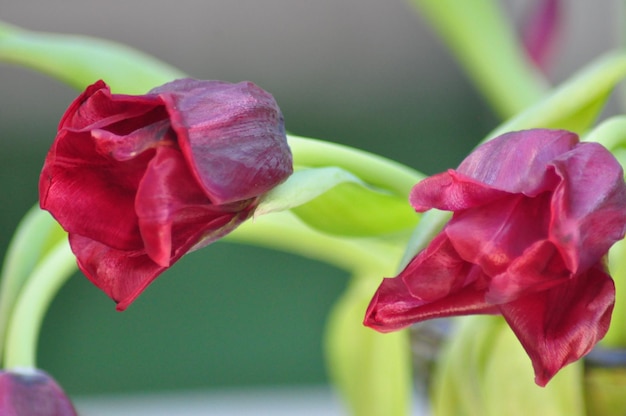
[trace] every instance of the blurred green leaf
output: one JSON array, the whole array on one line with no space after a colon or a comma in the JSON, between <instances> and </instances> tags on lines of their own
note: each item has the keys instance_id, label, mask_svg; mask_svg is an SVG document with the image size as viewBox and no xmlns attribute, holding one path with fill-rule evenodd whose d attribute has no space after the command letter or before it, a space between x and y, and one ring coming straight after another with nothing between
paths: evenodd
<instances>
[{"instance_id":1,"label":"blurred green leaf","mask_svg":"<svg viewBox=\"0 0 626 416\"><path fill-rule=\"evenodd\" d=\"M343 182L323 194L303 205L291 209L299 218L312 227L333 234L351 236L365 236L388 235L400 232L410 233L419 220L419 216L409 204L406 198L383 192L355 183Z\"/></svg>"},{"instance_id":2,"label":"blurred green leaf","mask_svg":"<svg viewBox=\"0 0 626 416\"><path fill-rule=\"evenodd\" d=\"M585 416L582 386L583 367L581 361L563 368L543 389L535 384L532 365L521 345L504 320L498 316L470 316L458 320L460 324L440 358L441 365L437 368L433 393L435 415L440 416L519 416L533 415L552 416L570 415L575 416Z\"/></svg>"},{"instance_id":3,"label":"blurred green leaf","mask_svg":"<svg viewBox=\"0 0 626 416\"><path fill-rule=\"evenodd\" d=\"M55 78L79 90L102 78L115 93L142 94L154 87L185 76L183 72L144 53L124 45L109 41L85 36L59 34L30 31L0 22L0 61L27 67Z\"/></svg>"},{"instance_id":4,"label":"blurred green leaf","mask_svg":"<svg viewBox=\"0 0 626 416\"><path fill-rule=\"evenodd\" d=\"M585 133L593 124L615 86L626 76L626 53L616 52L605 56L595 61L565 82L542 100L501 125L488 135L490 139L506 132L532 128L550 128L565 129L581 134Z\"/></svg>"},{"instance_id":5,"label":"blurred green leaf","mask_svg":"<svg viewBox=\"0 0 626 416\"><path fill-rule=\"evenodd\" d=\"M325 345L330 376L346 401L353 415L358 416L400 416L407 415L409 410L412 383L411 378L411 358L408 335L408 331L400 331L386 334L382 334L363 326L364 313L381 277L372 272L372 276L355 276L346 291L332 309L327 326Z\"/></svg>"}]
</instances>

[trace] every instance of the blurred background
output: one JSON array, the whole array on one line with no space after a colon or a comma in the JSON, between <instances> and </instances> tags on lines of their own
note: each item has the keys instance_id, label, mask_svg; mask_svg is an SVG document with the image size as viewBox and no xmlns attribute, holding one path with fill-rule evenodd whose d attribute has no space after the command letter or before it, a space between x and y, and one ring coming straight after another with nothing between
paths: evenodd
<instances>
[{"instance_id":1,"label":"blurred background","mask_svg":"<svg viewBox=\"0 0 626 416\"><path fill-rule=\"evenodd\" d=\"M457 165L472 147L499 122L424 21L404 1L354 0L178 0L174 2L147 0L93 2L81 0L21 1L0 0L0 20L34 30L82 34L115 40L154 55L197 78L233 81L251 80L273 94L284 112L287 129L296 134L344 143L390 157L429 174ZM322 354L323 329L327 312L344 287L348 276L336 269L298 257L241 245L218 243L187 256L161 277L124 313L115 312L114 303L81 276L74 276L54 301L41 336L39 366L53 374L70 395L81 395L235 387L326 385L327 379ZM77 92L58 82L24 69L0 64L0 253L4 251L18 220L37 200L37 181L43 158L55 135L58 120ZM615 45L616 34L610 30L615 14L610 2L566 2L558 52L549 75L554 82L561 81L586 62ZM530 1L506 1L504 6L512 19L519 23Z\"/></svg>"}]
</instances>

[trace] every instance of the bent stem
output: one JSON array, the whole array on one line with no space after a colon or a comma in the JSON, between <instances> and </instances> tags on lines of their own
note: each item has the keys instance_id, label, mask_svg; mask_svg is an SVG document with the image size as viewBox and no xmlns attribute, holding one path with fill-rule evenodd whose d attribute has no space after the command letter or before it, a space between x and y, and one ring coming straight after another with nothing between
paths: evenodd
<instances>
[{"instance_id":1,"label":"bent stem","mask_svg":"<svg viewBox=\"0 0 626 416\"><path fill-rule=\"evenodd\" d=\"M224 238L224 241L249 244L279 250L324 262L350 272L355 272L363 270L378 270L398 261L402 253L402 244L387 242L380 239L366 238L354 238L336 237L314 230L302 222L289 211L266 215L244 223Z\"/></svg>"},{"instance_id":2,"label":"bent stem","mask_svg":"<svg viewBox=\"0 0 626 416\"><path fill-rule=\"evenodd\" d=\"M60 238L66 238L65 234L53 218L46 212L41 210L38 206L33 206L20 222L8 248L0 277L0 362L2 357L4 343L7 327L11 313L21 289L42 255Z\"/></svg>"},{"instance_id":3,"label":"bent stem","mask_svg":"<svg viewBox=\"0 0 626 416\"><path fill-rule=\"evenodd\" d=\"M62 286L77 269L76 260L70 249L68 241L65 239L55 245L49 252L38 264L28 279L18 298L8 326L5 355L5 367L9 369L23 367L32 368L36 367L36 350L39 332L46 312L53 298Z\"/></svg>"},{"instance_id":4,"label":"bent stem","mask_svg":"<svg viewBox=\"0 0 626 416\"><path fill-rule=\"evenodd\" d=\"M426 177L424 174L392 160L364 151L354 148L320 140L288 135L288 143L292 152L295 166L321 167L336 166L344 169L354 174L364 181L380 188L389 190L401 195L408 195L414 185Z\"/></svg>"}]
</instances>

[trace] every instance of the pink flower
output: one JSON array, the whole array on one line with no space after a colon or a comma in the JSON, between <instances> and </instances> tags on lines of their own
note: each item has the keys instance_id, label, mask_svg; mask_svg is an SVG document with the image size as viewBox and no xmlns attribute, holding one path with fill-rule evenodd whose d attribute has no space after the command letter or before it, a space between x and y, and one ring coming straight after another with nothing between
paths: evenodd
<instances>
[{"instance_id":1,"label":"pink flower","mask_svg":"<svg viewBox=\"0 0 626 416\"><path fill-rule=\"evenodd\" d=\"M253 213L259 197L286 179L292 172L292 157L286 141L282 114L271 95L250 82L232 83L183 79L163 85L141 96L111 94L105 83L100 81L90 86L70 106L61 120L57 136L47 156L40 179L40 202L42 209L49 210L69 234L70 243L80 268L89 279L118 303L117 310L123 310L162 272L190 250L205 246L233 230Z\"/></svg>"},{"instance_id":2,"label":"pink flower","mask_svg":"<svg viewBox=\"0 0 626 416\"><path fill-rule=\"evenodd\" d=\"M58 384L46 373L40 370L33 370L28 372L6 371L0 371L0 415L7 416L39 415L44 416L76 416L77 414L72 404Z\"/></svg>"},{"instance_id":3,"label":"pink flower","mask_svg":"<svg viewBox=\"0 0 626 416\"><path fill-rule=\"evenodd\" d=\"M502 314L531 358L538 384L544 386L560 368L586 354L607 333L614 302L614 285L602 260L612 244L624 237L626 220L626 190L622 168L610 152L597 143L579 143L576 134L564 131L537 129L504 134L480 146L462 162L459 168L426 179L415 186L410 195L410 203L419 213L434 208L454 212L452 218L426 249L417 254L397 277L384 279L367 310L364 324L382 332L396 330L427 319L472 314Z\"/></svg>"}]
</instances>

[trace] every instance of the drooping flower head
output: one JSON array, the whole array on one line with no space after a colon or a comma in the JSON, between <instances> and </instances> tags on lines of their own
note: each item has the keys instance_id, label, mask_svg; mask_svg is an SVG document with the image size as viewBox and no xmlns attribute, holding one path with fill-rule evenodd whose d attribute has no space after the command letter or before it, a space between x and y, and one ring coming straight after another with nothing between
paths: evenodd
<instances>
[{"instance_id":1,"label":"drooping flower head","mask_svg":"<svg viewBox=\"0 0 626 416\"><path fill-rule=\"evenodd\" d=\"M451 220L423 251L417 254L397 277L384 279L367 310L365 324L382 332L393 331L430 318L472 314L502 314L533 361L537 384L544 386L560 368L586 354L608 331L615 296L613 283L602 260L612 244L624 237L626 222L626 187L621 166L608 150L596 143L579 143L577 135L566 131L537 129L504 134L480 146L462 162L458 169L432 176L417 184L411 192L410 202L419 213L434 208L454 212Z\"/></svg>"},{"instance_id":2,"label":"drooping flower head","mask_svg":"<svg viewBox=\"0 0 626 416\"><path fill-rule=\"evenodd\" d=\"M227 234L252 214L259 197L286 179L292 172L292 158L286 139L282 114L271 95L250 82L234 83L180 79L156 88L141 96L112 94L104 82L99 81L89 87L70 106L61 120L56 138L46 158L39 184L41 208L51 212L67 232L80 268L89 279L118 303L117 308L123 310L163 271L190 250L204 246Z\"/></svg>"},{"instance_id":3,"label":"drooping flower head","mask_svg":"<svg viewBox=\"0 0 626 416\"><path fill-rule=\"evenodd\" d=\"M51 416L76 416L77 414L71 402L67 397L61 387L46 373L40 370L29 370L27 371L0 371L0 415L7 416L40 415Z\"/></svg>"}]
</instances>

